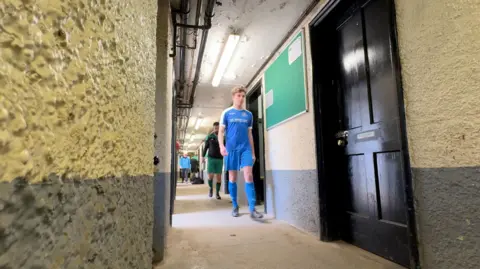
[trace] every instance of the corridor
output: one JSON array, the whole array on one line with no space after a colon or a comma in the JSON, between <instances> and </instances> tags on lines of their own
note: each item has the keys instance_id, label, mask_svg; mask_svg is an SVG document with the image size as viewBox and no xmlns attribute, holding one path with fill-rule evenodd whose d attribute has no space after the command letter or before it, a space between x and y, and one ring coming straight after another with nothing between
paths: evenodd
<instances>
[{"instance_id":1,"label":"corridor","mask_svg":"<svg viewBox=\"0 0 480 269\"><path fill-rule=\"evenodd\" d=\"M165 259L163 264L156 265L155 269L180 269L227 268L232 269L249 268L288 269L292 268L317 269L399 269L403 268L374 255L343 243L327 243L321 242L312 235L306 234L283 222L274 220L270 216L266 216L264 223L253 222L247 214L246 207L240 209L241 216L235 219L230 216L230 205L228 196L222 195L223 200L210 199L207 195L208 185L184 185L180 184L177 189L177 194L172 229L169 233Z\"/></svg>"},{"instance_id":2,"label":"corridor","mask_svg":"<svg viewBox=\"0 0 480 269\"><path fill-rule=\"evenodd\" d=\"M282 269L480 269L480 0L41 0L1 0L0 5L0 268L17 269ZM240 171L230 190L239 197L240 218L232 218L229 196L221 192L223 200L208 198L207 174L215 174L226 182L233 180L226 171ZM251 220L246 208L255 198L269 214L260 223ZM181 173L195 182L207 181L202 185L174 184Z\"/></svg>"}]
</instances>

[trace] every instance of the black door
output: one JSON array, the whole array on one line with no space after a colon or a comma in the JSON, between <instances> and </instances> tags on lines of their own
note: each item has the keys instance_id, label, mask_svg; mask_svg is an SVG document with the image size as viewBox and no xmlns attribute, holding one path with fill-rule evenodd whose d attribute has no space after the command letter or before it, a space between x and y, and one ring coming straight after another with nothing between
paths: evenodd
<instances>
[{"instance_id":1,"label":"black door","mask_svg":"<svg viewBox=\"0 0 480 269\"><path fill-rule=\"evenodd\" d=\"M265 180L264 157L264 146L263 123L263 111L261 95L261 89L262 88L258 87L251 92L247 99L247 109L252 113L253 117L253 126L252 131L255 147L255 155L257 158L255 163L253 167L253 175L256 194L257 205L264 203L265 193Z\"/></svg>"},{"instance_id":2,"label":"black door","mask_svg":"<svg viewBox=\"0 0 480 269\"><path fill-rule=\"evenodd\" d=\"M405 174L403 161L401 123L399 111L397 76L392 49L392 34L390 4L388 0L379 0L359 1L343 1L329 17L322 31L316 34L323 34L323 42L330 39L329 45L321 47L330 51L329 61L331 70L325 71L329 76L323 79L323 90L328 92L321 95L321 104L324 121L323 125L328 124L322 134L325 148L331 150L323 152L326 165L325 169L329 170L325 175L336 180L327 185L336 197L329 200L338 203L335 211L328 214L335 215L338 226L338 234L340 238L359 247L402 265L409 267L410 261L405 193ZM329 90L324 86L330 83Z\"/></svg>"}]
</instances>

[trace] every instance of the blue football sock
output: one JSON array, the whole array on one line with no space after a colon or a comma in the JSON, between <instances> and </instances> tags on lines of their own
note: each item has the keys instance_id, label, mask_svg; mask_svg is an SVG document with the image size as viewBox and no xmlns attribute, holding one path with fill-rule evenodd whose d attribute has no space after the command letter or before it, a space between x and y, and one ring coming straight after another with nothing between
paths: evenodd
<instances>
[{"instance_id":1,"label":"blue football sock","mask_svg":"<svg viewBox=\"0 0 480 269\"><path fill-rule=\"evenodd\" d=\"M228 185L230 196L232 200L232 204L233 208L237 208L238 207L237 198L237 183L235 182L230 182L230 180Z\"/></svg>"},{"instance_id":2,"label":"blue football sock","mask_svg":"<svg viewBox=\"0 0 480 269\"><path fill-rule=\"evenodd\" d=\"M253 212L255 209L256 199L256 195L255 191L254 184L253 182L246 182L245 185L245 190L247 198L249 204L249 208L250 212Z\"/></svg>"}]
</instances>

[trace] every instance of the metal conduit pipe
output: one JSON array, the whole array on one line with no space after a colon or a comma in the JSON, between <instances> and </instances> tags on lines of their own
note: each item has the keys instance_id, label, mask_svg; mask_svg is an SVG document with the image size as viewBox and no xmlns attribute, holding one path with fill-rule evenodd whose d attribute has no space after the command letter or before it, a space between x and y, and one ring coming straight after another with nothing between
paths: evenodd
<instances>
[{"instance_id":1,"label":"metal conduit pipe","mask_svg":"<svg viewBox=\"0 0 480 269\"><path fill-rule=\"evenodd\" d=\"M181 95L186 99L188 98L188 102L177 103L177 107L181 112L186 112L186 116L182 115L181 123L179 127L179 136L183 136L183 142L185 142L186 136L186 131L188 127L193 105L194 101L196 87L198 84L200 76L200 72L208 36L208 30L212 27L211 21L215 5L218 2L215 0L208 0L205 11L204 24L203 26L198 25L199 20L199 16L197 16L195 21L195 25L177 24L178 26L186 28L201 29L203 30L202 34L202 38L200 43L196 66L195 75L192 85L192 90L187 98L185 98L185 95ZM201 0L198 0L197 7L197 14L200 14ZM182 93L184 94L183 88L185 84L179 81Z\"/></svg>"},{"instance_id":2,"label":"metal conduit pipe","mask_svg":"<svg viewBox=\"0 0 480 269\"><path fill-rule=\"evenodd\" d=\"M178 78L179 84L179 92L183 97L185 85L185 69L186 69L185 65L186 65L185 61L186 59L185 54L186 48L183 46L178 48L179 50L179 80ZM184 24L188 23L189 4L189 0L182 0L181 3L181 13L182 21ZM183 28L181 30L180 40L180 44L185 44L187 35L187 29ZM176 24L176 27L178 27L178 24Z\"/></svg>"},{"instance_id":3,"label":"metal conduit pipe","mask_svg":"<svg viewBox=\"0 0 480 269\"><path fill-rule=\"evenodd\" d=\"M192 90L190 94L189 103L192 107L194 100L195 92L199 81L201 68L204 54L206 43L208 36L209 30L211 27L211 20L214 14L213 12L215 6L216 0L208 0L206 9L205 13L204 24L207 28L203 30L201 42L200 43L195 74L194 80L192 84Z\"/></svg>"},{"instance_id":4,"label":"metal conduit pipe","mask_svg":"<svg viewBox=\"0 0 480 269\"><path fill-rule=\"evenodd\" d=\"M205 50L207 38L208 38L208 32L211 27L211 18L213 17L213 13L216 2L215 0L208 0L205 12L204 25L198 28L203 30L202 37L199 48L194 80L192 84L192 90L189 97L188 103L178 104L178 108L186 110L188 114L187 119L185 125L183 129L183 137L184 143L186 136L186 130L188 127L190 119L191 109L193 106L195 94L196 86L198 85L200 74L201 67Z\"/></svg>"},{"instance_id":5,"label":"metal conduit pipe","mask_svg":"<svg viewBox=\"0 0 480 269\"><path fill-rule=\"evenodd\" d=\"M201 9L203 2L202 0L197 0L195 23L195 25L199 25ZM194 49L196 49L197 45L198 28L195 28L194 33Z\"/></svg>"}]
</instances>

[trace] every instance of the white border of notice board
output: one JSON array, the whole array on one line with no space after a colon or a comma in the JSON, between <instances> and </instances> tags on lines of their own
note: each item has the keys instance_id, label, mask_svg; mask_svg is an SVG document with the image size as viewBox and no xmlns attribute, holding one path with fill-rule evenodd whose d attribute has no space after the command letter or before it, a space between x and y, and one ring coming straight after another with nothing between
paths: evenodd
<instances>
[{"instance_id":1,"label":"white border of notice board","mask_svg":"<svg viewBox=\"0 0 480 269\"><path fill-rule=\"evenodd\" d=\"M265 128L267 124L266 120L267 100L267 92L274 89L265 89L265 76L266 70L270 67L273 62L277 60L279 55L285 51L292 45L295 40L294 38L300 33L302 33L301 37L302 39L302 56L303 62L304 84L305 106L305 110L265 129L268 131L284 123L300 116L308 112L309 112L309 107L308 84L308 80L306 64L307 64L306 49L306 31L304 26L300 30L295 32L283 48L275 53L278 54L267 67L263 73L261 78L262 82L264 110L265 112Z\"/></svg>"}]
</instances>

